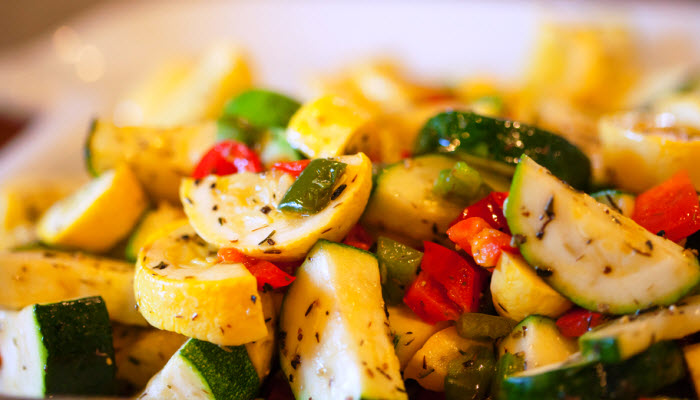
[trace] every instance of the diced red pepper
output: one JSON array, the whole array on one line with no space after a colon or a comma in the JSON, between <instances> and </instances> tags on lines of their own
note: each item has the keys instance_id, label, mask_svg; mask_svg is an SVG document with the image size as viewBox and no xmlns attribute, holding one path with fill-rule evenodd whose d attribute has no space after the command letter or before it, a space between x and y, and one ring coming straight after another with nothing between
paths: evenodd
<instances>
[{"instance_id":1,"label":"diced red pepper","mask_svg":"<svg viewBox=\"0 0 700 400\"><path fill-rule=\"evenodd\" d=\"M215 174L220 176L233 174L240 171L259 172L263 171L262 163L256 153L243 144L232 140L226 140L216 144L203 156L194 170L192 177L196 179L201 179L208 175Z\"/></svg>"},{"instance_id":2,"label":"diced red pepper","mask_svg":"<svg viewBox=\"0 0 700 400\"><path fill-rule=\"evenodd\" d=\"M271 170L276 170L284 172L294 176L298 177L301 173L308 165L312 160L299 160L297 161L281 162L277 162L272 165Z\"/></svg>"},{"instance_id":3,"label":"diced red pepper","mask_svg":"<svg viewBox=\"0 0 700 400\"><path fill-rule=\"evenodd\" d=\"M219 261L225 263L243 263L246 267L257 280L258 290L264 290L271 287L275 289L287 286L295 280L295 277L288 274L269 261L255 259L247 256L233 248L221 248L218 252Z\"/></svg>"},{"instance_id":4,"label":"diced red pepper","mask_svg":"<svg viewBox=\"0 0 700 400\"><path fill-rule=\"evenodd\" d=\"M700 230L700 203L693 184L686 171L680 171L668 180L656 186L637 196L632 219L651 232L656 234L663 231L665 237L676 242Z\"/></svg>"},{"instance_id":5,"label":"diced red pepper","mask_svg":"<svg viewBox=\"0 0 700 400\"><path fill-rule=\"evenodd\" d=\"M579 337L591 329L601 324L606 321L605 315L595 312L580 308L574 308L557 319L556 324L562 334L568 337Z\"/></svg>"},{"instance_id":6,"label":"diced red pepper","mask_svg":"<svg viewBox=\"0 0 700 400\"><path fill-rule=\"evenodd\" d=\"M349 232L344 239L342 243L367 251L371 248L374 243L374 239L372 237L360 224L356 224Z\"/></svg>"},{"instance_id":7,"label":"diced red pepper","mask_svg":"<svg viewBox=\"0 0 700 400\"><path fill-rule=\"evenodd\" d=\"M474 312L478 310L481 291L485 278L485 271L461 256L456 252L440 245L425 241L424 246L424 255L421 262L421 269L445 288L446 293L450 300L459 306L462 312Z\"/></svg>"},{"instance_id":8,"label":"diced red pepper","mask_svg":"<svg viewBox=\"0 0 700 400\"><path fill-rule=\"evenodd\" d=\"M518 249L511 246L511 236L505 233L491 227L489 223L483 219L478 217L473 217L460 221L448 229L447 233L449 238L473 257L476 263L484 267L495 267L503 251L517 253Z\"/></svg>"},{"instance_id":9,"label":"diced red pepper","mask_svg":"<svg viewBox=\"0 0 700 400\"><path fill-rule=\"evenodd\" d=\"M468 218L477 217L481 218L488 222L491 227L500 231L510 234L506 219L503 212L503 204L508 196L508 192L491 192L490 194L472 205L464 209L461 215L453 221L451 225Z\"/></svg>"},{"instance_id":10,"label":"diced red pepper","mask_svg":"<svg viewBox=\"0 0 700 400\"><path fill-rule=\"evenodd\" d=\"M458 306L448 298L444 288L435 280L428 275L425 271L421 271L417 277L408 289L403 300L406 305L424 321L433 324L441 321L452 320L456 320L459 316L461 312Z\"/></svg>"}]
</instances>

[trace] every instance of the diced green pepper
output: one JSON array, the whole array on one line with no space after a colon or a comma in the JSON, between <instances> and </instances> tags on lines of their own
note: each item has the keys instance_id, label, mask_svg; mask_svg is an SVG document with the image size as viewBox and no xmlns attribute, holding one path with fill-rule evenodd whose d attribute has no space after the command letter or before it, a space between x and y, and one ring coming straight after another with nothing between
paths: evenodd
<instances>
[{"instance_id":1,"label":"diced green pepper","mask_svg":"<svg viewBox=\"0 0 700 400\"><path fill-rule=\"evenodd\" d=\"M476 400L485 399L489 393L492 380L495 374L496 364L493 350L491 346L472 346L461 355L449 363L447 374L445 377L445 397L447 400L466 399L472 399Z\"/></svg>"},{"instance_id":2,"label":"diced green pepper","mask_svg":"<svg viewBox=\"0 0 700 400\"><path fill-rule=\"evenodd\" d=\"M467 339L480 340L491 340L506 336L512 331L516 324L516 322L508 318L478 313L463 313L456 322L456 328L459 335Z\"/></svg>"},{"instance_id":3,"label":"diced green pepper","mask_svg":"<svg viewBox=\"0 0 700 400\"><path fill-rule=\"evenodd\" d=\"M261 89L253 89L242 93L228 102L224 108L221 118L230 117L235 117L243 119L249 124L258 128L281 127L286 127L290 119L300 106L299 102L279 93Z\"/></svg>"},{"instance_id":4,"label":"diced green pepper","mask_svg":"<svg viewBox=\"0 0 700 400\"><path fill-rule=\"evenodd\" d=\"M383 294L385 302L389 305L401 304L407 287L415 280L423 255L423 253L410 247L385 237L379 237L377 243L377 257L379 262Z\"/></svg>"},{"instance_id":5,"label":"diced green pepper","mask_svg":"<svg viewBox=\"0 0 700 400\"><path fill-rule=\"evenodd\" d=\"M254 145L261 135L260 129L254 127L243 120L243 119L235 117L221 117L217 122L217 141L232 140L243 143L250 147Z\"/></svg>"},{"instance_id":6,"label":"diced green pepper","mask_svg":"<svg viewBox=\"0 0 700 400\"><path fill-rule=\"evenodd\" d=\"M335 193L344 189L342 185L336 188L335 184L345 171L346 164L328 159L314 159L309 164L290 187L279 204L277 209L287 212L291 212L303 214L315 214L324 209L332 199Z\"/></svg>"},{"instance_id":7,"label":"diced green pepper","mask_svg":"<svg viewBox=\"0 0 700 400\"><path fill-rule=\"evenodd\" d=\"M439 175L434 185L433 191L444 198L449 196L458 198L467 202L472 202L481 198L488 194L490 190L483 180L478 171L472 168L464 162L461 161L456 163L451 169L442 170Z\"/></svg>"}]
</instances>

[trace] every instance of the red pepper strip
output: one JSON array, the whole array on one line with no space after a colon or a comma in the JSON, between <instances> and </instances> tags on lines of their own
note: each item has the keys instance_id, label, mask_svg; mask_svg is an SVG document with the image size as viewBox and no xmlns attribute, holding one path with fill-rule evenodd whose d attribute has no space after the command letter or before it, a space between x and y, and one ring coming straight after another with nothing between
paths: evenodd
<instances>
[{"instance_id":1,"label":"red pepper strip","mask_svg":"<svg viewBox=\"0 0 700 400\"><path fill-rule=\"evenodd\" d=\"M243 263L246 267L257 280L258 290L263 290L270 287L274 289L287 286L293 282L295 278L280 269L269 261L255 259L245 255L233 248L221 248L218 252L219 261L225 263Z\"/></svg>"},{"instance_id":2,"label":"red pepper strip","mask_svg":"<svg viewBox=\"0 0 700 400\"><path fill-rule=\"evenodd\" d=\"M349 232L346 236L343 241L344 244L352 246L362 250L368 251L374 243L374 239L372 237L360 224L356 224Z\"/></svg>"},{"instance_id":3,"label":"red pepper strip","mask_svg":"<svg viewBox=\"0 0 700 400\"><path fill-rule=\"evenodd\" d=\"M447 232L449 238L473 257L477 264L483 267L495 267L503 251L513 253L517 253L518 249L511 246L511 235L492 228L487 221L478 217L473 217L461 221L449 228Z\"/></svg>"},{"instance_id":4,"label":"red pepper strip","mask_svg":"<svg viewBox=\"0 0 700 400\"><path fill-rule=\"evenodd\" d=\"M655 234L663 231L667 239L677 242L700 230L700 203L693 184L686 171L680 171L668 180L654 187L639 195L636 199L632 219L651 232Z\"/></svg>"},{"instance_id":5,"label":"red pepper strip","mask_svg":"<svg viewBox=\"0 0 700 400\"><path fill-rule=\"evenodd\" d=\"M424 255L421 262L421 269L445 288L448 298L459 306L462 312L474 312L478 310L481 291L486 277L486 272L454 251L440 245L425 241L424 246Z\"/></svg>"},{"instance_id":6,"label":"red pepper strip","mask_svg":"<svg viewBox=\"0 0 700 400\"><path fill-rule=\"evenodd\" d=\"M308 165L312 160L299 160L297 161L281 162L277 162L272 165L271 170L276 170L284 172L294 176L298 177L301 173Z\"/></svg>"},{"instance_id":7,"label":"red pepper strip","mask_svg":"<svg viewBox=\"0 0 700 400\"><path fill-rule=\"evenodd\" d=\"M578 337L595 327L605 322L606 318L603 314L580 308L574 308L557 319L556 324L562 334L568 337Z\"/></svg>"},{"instance_id":8,"label":"red pepper strip","mask_svg":"<svg viewBox=\"0 0 700 400\"><path fill-rule=\"evenodd\" d=\"M408 289L403 300L406 305L424 321L433 324L441 321L452 320L456 320L461 313L459 307L447 297L444 287L428 275L425 271L421 271Z\"/></svg>"},{"instance_id":9,"label":"red pepper strip","mask_svg":"<svg viewBox=\"0 0 700 400\"><path fill-rule=\"evenodd\" d=\"M491 192L490 194L472 205L464 209L461 215L450 224L453 225L462 220L473 217L478 217L483 219L488 222L491 227L500 231L510 234L506 219L503 213L503 206L504 202L508 196L508 192Z\"/></svg>"},{"instance_id":10,"label":"red pepper strip","mask_svg":"<svg viewBox=\"0 0 700 400\"><path fill-rule=\"evenodd\" d=\"M216 144L203 156L195 168L192 177L196 179L201 179L208 175L215 174L220 176L233 174L240 171L259 172L263 171L262 163L256 153L243 144L232 140L226 140Z\"/></svg>"}]
</instances>

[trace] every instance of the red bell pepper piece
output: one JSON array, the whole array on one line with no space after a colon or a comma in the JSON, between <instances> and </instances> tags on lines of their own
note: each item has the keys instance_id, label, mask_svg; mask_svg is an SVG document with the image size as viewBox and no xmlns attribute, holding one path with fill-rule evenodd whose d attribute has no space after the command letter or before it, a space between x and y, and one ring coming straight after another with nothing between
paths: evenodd
<instances>
[{"instance_id":1,"label":"red bell pepper piece","mask_svg":"<svg viewBox=\"0 0 700 400\"><path fill-rule=\"evenodd\" d=\"M277 162L272 165L271 170L276 170L284 172L294 176L298 177L301 173L308 165L312 160L299 160L297 161L281 162Z\"/></svg>"},{"instance_id":2,"label":"red bell pepper piece","mask_svg":"<svg viewBox=\"0 0 700 400\"><path fill-rule=\"evenodd\" d=\"M349 232L344 239L342 243L367 251L371 248L374 243L374 239L372 237L360 224L356 224Z\"/></svg>"},{"instance_id":3,"label":"red bell pepper piece","mask_svg":"<svg viewBox=\"0 0 700 400\"><path fill-rule=\"evenodd\" d=\"M485 272L477 266L454 251L435 243L425 241L424 246L424 255L421 262L421 269L445 288L446 293L450 300L459 306L462 312L474 312L478 310L481 291L485 278Z\"/></svg>"},{"instance_id":4,"label":"red bell pepper piece","mask_svg":"<svg viewBox=\"0 0 700 400\"><path fill-rule=\"evenodd\" d=\"M461 312L458 305L451 301L445 292L445 288L428 275L425 271L421 271L408 289L403 300L406 305L423 320L431 324L447 320L456 320L459 316Z\"/></svg>"},{"instance_id":5,"label":"red bell pepper piece","mask_svg":"<svg viewBox=\"0 0 700 400\"><path fill-rule=\"evenodd\" d=\"M255 259L247 256L233 248L220 248L217 254L220 262L227 263L243 263L246 267L257 280L258 290L265 290L270 287L274 289L287 286L296 279L282 270L269 261Z\"/></svg>"},{"instance_id":6,"label":"red bell pepper piece","mask_svg":"<svg viewBox=\"0 0 700 400\"><path fill-rule=\"evenodd\" d=\"M497 263L500 256L503 251L514 253L518 253L518 249L511 246L511 236L505 233L491 227L489 223L483 219L478 217L473 217L460 221L448 229L447 233L449 238L473 257L476 263L484 267L494 267Z\"/></svg>"},{"instance_id":7,"label":"red bell pepper piece","mask_svg":"<svg viewBox=\"0 0 700 400\"><path fill-rule=\"evenodd\" d=\"M632 219L651 232L656 234L663 231L666 238L676 242L700 230L700 202L693 184L686 171L680 171L671 178L639 195L636 199Z\"/></svg>"},{"instance_id":8,"label":"red bell pepper piece","mask_svg":"<svg viewBox=\"0 0 700 400\"><path fill-rule=\"evenodd\" d=\"M460 221L467 219L467 218L478 217L488 222L491 227L500 231L510 234L506 219L503 212L503 206L504 202L508 196L508 192L491 192L489 195L463 210L461 215L450 224L453 225Z\"/></svg>"},{"instance_id":9,"label":"red bell pepper piece","mask_svg":"<svg viewBox=\"0 0 700 400\"><path fill-rule=\"evenodd\" d=\"M220 176L233 174L240 171L259 172L263 171L262 163L256 153L243 144L232 140L226 140L216 144L203 156L195 168L192 177L196 179L201 179L208 175L215 174Z\"/></svg>"},{"instance_id":10,"label":"red bell pepper piece","mask_svg":"<svg viewBox=\"0 0 700 400\"><path fill-rule=\"evenodd\" d=\"M606 321L606 317L602 314L584 309L580 308L574 308L557 319L556 324L562 334L568 337L579 337L591 329L601 324Z\"/></svg>"}]
</instances>

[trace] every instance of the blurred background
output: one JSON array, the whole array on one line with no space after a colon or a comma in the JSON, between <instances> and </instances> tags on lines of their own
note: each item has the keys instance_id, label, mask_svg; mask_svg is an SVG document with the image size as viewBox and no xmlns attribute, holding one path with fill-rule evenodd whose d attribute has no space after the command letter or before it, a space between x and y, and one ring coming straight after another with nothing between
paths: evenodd
<instances>
[{"instance_id":1,"label":"blurred background","mask_svg":"<svg viewBox=\"0 0 700 400\"><path fill-rule=\"evenodd\" d=\"M617 87L634 84L636 93L626 95L625 106L641 102L652 93L681 82L700 59L700 2L531 2L509 1L487 2L339 2L291 1L185 2L47 1L3 2L0 16L0 180L19 174L60 174L81 169L82 145L90 119L97 116L129 122L135 113L129 95L164 66L202 56L213 44L228 43L244 53L255 83L308 99L318 91L319 76L327 76L366 59L389 59L410 77L436 85L465 88L478 77L503 90L523 83L565 92L566 97L602 109L622 106ZM556 48L560 59L559 72L541 55ZM561 75L565 64L568 76Z\"/></svg>"}]
</instances>

